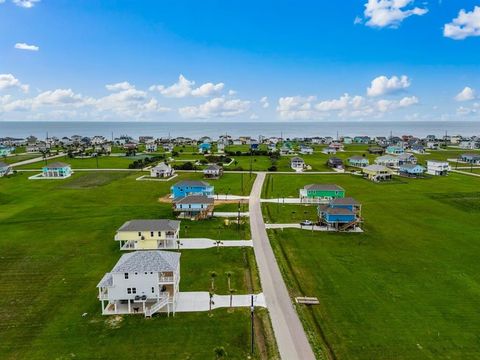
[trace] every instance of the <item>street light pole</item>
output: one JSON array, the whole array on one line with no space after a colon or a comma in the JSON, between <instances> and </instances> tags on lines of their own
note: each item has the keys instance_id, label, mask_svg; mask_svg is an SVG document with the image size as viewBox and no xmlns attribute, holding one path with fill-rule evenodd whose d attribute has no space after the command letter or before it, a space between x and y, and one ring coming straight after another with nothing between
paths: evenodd
<instances>
[{"instance_id":1,"label":"street light pole","mask_svg":"<svg viewBox=\"0 0 480 360\"><path fill-rule=\"evenodd\" d=\"M251 314L251 353L253 356L254 352L254 304L254 299L252 294L251 296L251 308L250 306Z\"/></svg>"}]
</instances>

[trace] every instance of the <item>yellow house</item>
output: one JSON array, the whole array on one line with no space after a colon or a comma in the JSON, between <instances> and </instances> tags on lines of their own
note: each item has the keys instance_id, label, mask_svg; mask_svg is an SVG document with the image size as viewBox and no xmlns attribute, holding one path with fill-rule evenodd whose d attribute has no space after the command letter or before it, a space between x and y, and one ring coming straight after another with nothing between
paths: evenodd
<instances>
[{"instance_id":1,"label":"yellow house","mask_svg":"<svg viewBox=\"0 0 480 360\"><path fill-rule=\"evenodd\" d=\"M180 222L181 221L165 219L157 219L153 220L131 220L124 223L117 231L114 239L119 242L121 250L150 250L175 248L178 237L179 239Z\"/></svg>"},{"instance_id":2,"label":"yellow house","mask_svg":"<svg viewBox=\"0 0 480 360\"><path fill-rule=\"evenodd\" d=\"M370 180L377 182L382 181L391 180L393 174L392 170L382 165L370 165L363 168L362 167L362 172L366 178L367 177Z\"/></svg>"}]
</instances>

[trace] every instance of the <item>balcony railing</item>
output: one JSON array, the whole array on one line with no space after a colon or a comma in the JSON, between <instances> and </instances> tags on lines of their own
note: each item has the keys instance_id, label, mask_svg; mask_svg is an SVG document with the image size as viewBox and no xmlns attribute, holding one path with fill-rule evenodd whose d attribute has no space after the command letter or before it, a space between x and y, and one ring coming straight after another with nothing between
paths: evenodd
<instances>
[{"instance_id":1,"label":"balcony railing","mask_svg":"<svg viewBox=\"0 0 480 360\"><path fill-rule=\"evenodd\" d=\"M159 283L173 283L174 281L174 276L165 276L159 275Z\"/></svg>"}]
</instances>

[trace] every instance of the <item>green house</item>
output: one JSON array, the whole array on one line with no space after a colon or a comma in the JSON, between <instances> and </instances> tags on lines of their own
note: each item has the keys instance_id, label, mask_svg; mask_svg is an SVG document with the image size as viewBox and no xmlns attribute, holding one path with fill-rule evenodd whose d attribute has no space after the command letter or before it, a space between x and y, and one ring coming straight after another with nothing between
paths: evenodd
<instances>
[{"instance_id":1,"label":"green house","mask_svg":"<svg viewBox=\"0 0 480 360\"><path fill-rule=\"evenodd\" d=\"M300 198L301 202L319 202L326 201L337 198L345 198L345 190L341 187L337 185L333 184L310 184L301 189L300 190Z\"/></svg>"}]
</instances>

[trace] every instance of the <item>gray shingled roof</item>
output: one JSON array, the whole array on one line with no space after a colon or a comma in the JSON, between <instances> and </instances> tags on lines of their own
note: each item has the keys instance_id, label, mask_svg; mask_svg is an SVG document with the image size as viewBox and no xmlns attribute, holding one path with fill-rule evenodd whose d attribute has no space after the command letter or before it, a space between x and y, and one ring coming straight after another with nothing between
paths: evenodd
<instances>
[{"instance_id":1,"label":"gray shingled roof","mask_svg":"<svg viewBox=\"0 0 480 360\"><path fill-rule=\"evenodd\" d=\"M122 256L112 270L111 273L140 272L155 272L174 271L177 269L180 259L181 254L177 252L154 250L152 251L137 251L122 255Z\"/></svg>"},{"instance_id":2,"label":"gray shingled roof","mask_svg":"<svg viewBox=\"0 0 480 360\"><path fill-rule=\"evenodd\" d=\"M164 163L160 163L158 164L154 167L153 168L153 169L160 170L169 170L171 169L170 165Z\"/></svg>"},{"instance_id":3,"label":"gray shingled roof","mask_svg":"<svg viewBox=\"0 0 480 360\"><path fill-rule=\"evenodd\" d=\"M360 205L358 201L351 197L347 197L343 198L336 198L331 200L330 204L335 205Z\"/></svg>"},{"instance_id":4,"label":"gray shingled roof","mask_svg":"<svg viewBox=\"0 0 480 360\"><path fill-rule=\"evenodd\" d=\"M70 167L70 164L65 163L61 162L55 162L53 163L48 164L44 167L51 168L59 168L68 167L66 166Z\"/></svg>"},{"instance_id":5,"label":"gray shingled roof","mask_svg":"<svg viewBox=\"0 0 480 360\"><path fill-rule=\"evenodd\" d=\"M304 189L309 190L331 190L342 191L345 190L341 187L337 185L333 184L309 184L304 187Z\"/></svg>"},{"instance_id":6,"label":"gray shingled roof","mask_svg":"<svg viewBox=\"0 0 480 360\"><path fill-rule=\"evenodd\" d=\"M146 219L148 220L140 219L136 219L125 222L117 231L177 231L180 226L180 221L175 220L163 219Z\"/></svg>"},{"instance_id":7,"label":"gray shingled roof","mask_svg":"<svg viewBox=\"0 0 480 360\"><path fill-rule=\"evenodd\" d=\"M203 170L215 171L218 171L222 169L222 167L215 164L211 164L213 165L210 165Z\"/></svg>"},{"instance_id":8,"label":"gray shingled roof","mask_svg":"<svg viewBox=\"0 0 480 360\"><path fill-rule=\"evenodd\" d=\"M355 160L359 161L360 160L364 160L368 161L368 159L364 157L356 155L354 156L352 156L347 159L350 160Z\"/></svg>"},{"instance_id":9,"label":"gray shingled roof","mask_svg":"<svg viewBox=\"0 0 480 360\"><path fill-rule=\"evenodd\" d=\"M207 187L211 185L207 182L196 180L184 180L179 182L178 182L173 186L180 187L186 186L190 187L194 187L201 186L199 187L207 186Z\"/></svg>"},{"instance_id":10,"label":"gray shingled roof","mask_svg":"<svg viewBox=\"0 0 480 360\"><path fill-rule=\"evenodd\" d=\"M98 284L97 287L109 287L113 285L113 279L111 273L106 273Z\"/></svg>"},{"instance_id":11,"label":"gray shingled roof","mask_svg":"<svg viewBox=\"0 0 480 360\"><path fill-rule=\"evenodd\" d=\"M211 197L200 195L190 195L179 199L174 199L174 203L177 204L213 204L215 200Z\"/></svg>"},{"instance_id":12,"label":"gray shingled roof","mask_svg":"<svg viewBox=\"0 0 480 360\"><path fill-rule=\"evenodd\" d=\"M9 165L3 162L0 162L0 168L4 167L8 167Z\"/></svg>"},{"instance_id":13,"label":"gray shingled roof","mask_svg":"<svg viewBox=\"0 0 480 360\"><path fill-rule=\"evenodd\" d=\"M304 160L302 158L298 157L293 157L291 160L291 162L304 162Z\"/></svg>"},{"instance_id":14,"label":"gray shingled roof","mask_svg":"<svg viewBox=\"0 0 480 360\"><path fill-rule=\"evenodd\" d=\"M376 171L386 171L390 170L386 167L382 165L370 165L363 168L365 170L378 172Z\"/></svg>"},{"instance_id":15,"label":"gray shingled roof","mask_svg":"<svg viewBox=\"0 0 480 360\"><path fill-rule=\"evenodd\" d=\"M329 207L324 210L325 214L326 213L334 215L352 215L354 214L351 210L344 208L338 208L340 207L335 208Z\"/></svg>"}]
</instances>

